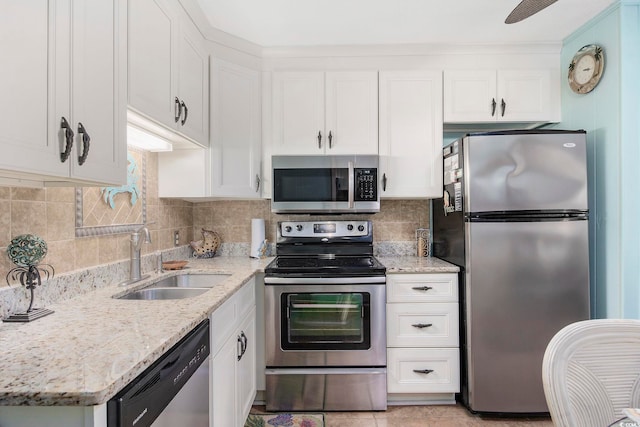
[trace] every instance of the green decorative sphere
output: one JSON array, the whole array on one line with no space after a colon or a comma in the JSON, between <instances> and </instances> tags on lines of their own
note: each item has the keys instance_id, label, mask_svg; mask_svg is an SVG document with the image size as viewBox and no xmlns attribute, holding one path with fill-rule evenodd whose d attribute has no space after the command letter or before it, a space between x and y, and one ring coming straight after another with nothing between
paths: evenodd
<instances>
[{"instance_id":1,"label":"green decorative sphere","mask_svg":"<svg viewBox=\"0 0 640 427\"><path fill-rule=\"evenodd\" d=\"M35 266L40 263L47 253L47 244L43 239L35 235L26 234L24 235L20 235L11 240L11 241L7 248L7 254L10 260L15 264L21 267Z\"/></svg>"}]
</instances>

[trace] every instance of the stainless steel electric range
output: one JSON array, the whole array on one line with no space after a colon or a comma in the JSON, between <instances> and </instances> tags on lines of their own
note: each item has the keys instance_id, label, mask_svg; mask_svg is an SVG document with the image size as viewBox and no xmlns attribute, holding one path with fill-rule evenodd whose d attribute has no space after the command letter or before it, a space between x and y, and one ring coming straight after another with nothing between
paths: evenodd
<instances>
[{"instance_id":1,"label":"stainless steel electric range","mask_svg":"<svg viewBox=\"0 0 640 427\"><path fill-rule=\"evenodd\" d=\"M284 221L278 223L276 248L277 256L265 269L266 381L266 409L270 411L289 410L386 410L386 318L385 311L386 289L386 269L373 255L373 233L371 221L355 220L351 221Z\"/></svg>"}]
</instances>

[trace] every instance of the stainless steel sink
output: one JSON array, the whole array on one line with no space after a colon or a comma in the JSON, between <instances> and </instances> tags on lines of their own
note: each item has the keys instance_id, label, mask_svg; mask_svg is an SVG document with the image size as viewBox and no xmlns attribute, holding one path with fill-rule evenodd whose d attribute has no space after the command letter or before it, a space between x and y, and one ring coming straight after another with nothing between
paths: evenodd
<instances>
[{"instance_id":1,"label":"stainless steel sink","mask_svg":"<svg viewBox=\"0 0 640 427\"><path fill-rule=\"evenodd\" d=\"M150 287L130 292L116 299L141 300L160 300L183 299L197 296L209 290L206 288L187 288L165 287Z\"/></svg>"},{"instance_id":2,"label":"stainless steel sink","mask_svg":"<svg viewBox=\"0 0 640 427\"><path fill-rule=\"evenodd\" d=\"M154 282L145 288L166 287L191 288L210 288L226 280L232 274L221 274L209 273L203 274L185 273L167 277Z\"/></svg>"}]
</instances>

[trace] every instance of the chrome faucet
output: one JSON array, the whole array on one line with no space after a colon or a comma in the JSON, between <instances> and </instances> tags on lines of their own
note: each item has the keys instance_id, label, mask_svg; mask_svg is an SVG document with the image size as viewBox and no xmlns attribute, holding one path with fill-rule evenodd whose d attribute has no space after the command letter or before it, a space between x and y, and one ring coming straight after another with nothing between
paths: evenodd
<instances>
[{"instance_id":1,"label":"chrome faucet","mask_svg":"<svg viewBox=\"0 0 640 427\"><path fill-rule=\"evenodd\" d=\"M137 230L131 233L130 240L130 278L128 282L130 283L144 279L141 275L141 249L142 243L151 243L151 238L149 230L145 224ZM141 238L144 237L144 240Z\"/></svg>"}]
</instances>

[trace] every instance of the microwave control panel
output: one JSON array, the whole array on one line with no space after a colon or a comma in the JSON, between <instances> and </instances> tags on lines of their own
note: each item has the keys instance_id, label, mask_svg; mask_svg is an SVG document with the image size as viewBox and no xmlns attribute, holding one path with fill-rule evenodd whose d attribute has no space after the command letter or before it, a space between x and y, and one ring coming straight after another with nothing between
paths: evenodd
<instances>
[{"instance_id":1,"label":"microwave control panel","mask_svg":"<svg viewBox=\"0 0 640 427\"><path fill-rule=\"evenodd\" d=\"M377 186L377 169L373 168L366 169L364 168L355 168L355 201L378 201Z\"/></svg>"}]
</instances>

